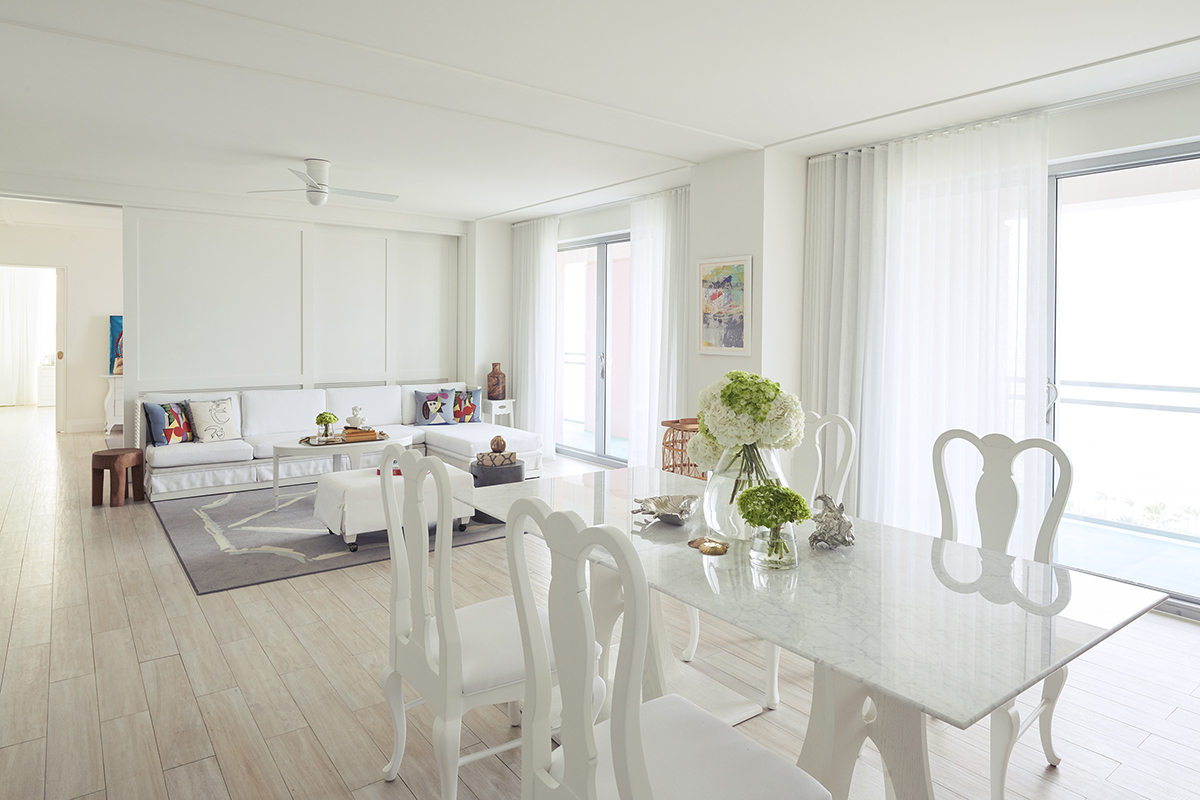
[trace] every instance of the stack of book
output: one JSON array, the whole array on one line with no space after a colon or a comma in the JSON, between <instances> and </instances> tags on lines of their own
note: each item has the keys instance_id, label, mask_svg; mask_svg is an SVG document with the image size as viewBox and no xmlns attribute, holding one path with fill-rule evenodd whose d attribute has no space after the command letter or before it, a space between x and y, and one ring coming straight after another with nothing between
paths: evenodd
<instances>
[{"instance_id":1,"label":"stack of book","mask_svg":"<svg viewBox=\"0 0 1200 800\"><path fill-rule=\"evenodd\" d=\"M366 441L373 441L379 438L377 432L372 429L363 429L347 427L343 430L344 441L348 443Z\"/></svg>"}]
</instances>

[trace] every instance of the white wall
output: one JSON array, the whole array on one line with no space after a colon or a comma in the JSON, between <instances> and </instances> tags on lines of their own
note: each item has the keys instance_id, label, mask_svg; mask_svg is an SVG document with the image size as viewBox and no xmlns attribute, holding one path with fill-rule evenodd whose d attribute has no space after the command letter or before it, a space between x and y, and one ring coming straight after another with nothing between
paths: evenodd
<instances>
[{"instance_id":1,"label":"white wall","mask_svg":"<svg viewBox=\"0 0 1200 800\"><path fill-rule=\"evenodd\" d=\"M752 255L750 318L748 329L750 352L748 356L723 356L698 353L698 338L700 306L696 272L692 272L686 340L688 363L687 415L695 415L698 392L728 371L738 369L756 373L761 372L762 356L761 328L763 316L762 291L764 174L764 151L755 151L702 163L692 168L690 234L690 255L693 265L703 260L731 256Z\"/></svg>"},{"instance_id":2,"label":"white wall","mask_svg":"<svg viewBox=\"0 0 1200 800\"><path fill-rule=\"evenodd\" d=\"M132 435L132 401L146 391L267 387L309 387L343 383L393 383L458 378L458 237L257 218L126 208L124 277L126 357L125 366L127 435Z\"/></svg>"},{"instance_id":3,"label":"white wall","mask_svg":"<svg viewBox=\"0 0 1200 800\"><path fill-rule=\"evenodd\" d=\"M109 316L122 314L122 239L120 230L50 226L0 225L0 265L65 267L67 280L67 324L64 360L67 381L64 411L67 431L103 430L105 419L103 405L108 383L105 377L108 373ZM121 212L113 209L114 218Z\"/></svg>"},{"instance_id":4,"label":"white wall","mask_svg":"<svg viewBox=\"0 0 1200 800\"><path fill-rule=\"evenodd\" d=\"M459 379L486 387L486 376L496 361L507 375L512 362L512 227L508 222L480 221L471 224L466 239L466 249L464 291L459 305L464 337L463 355L460 360L465 368Z\"/></svg>"},{"instance_id":5,"label":"white wall","mask_svg":"<svg viewBox=\"0 0 1200 800\"><path fill-rule=\"evenodd\" d=\"M801 370L799 347L802 328L801 307L807 163L804 158L776 149L765 152L764 172L762 290L761 363L762 374L778 382L784 390L799 395Z\"/></svg>"},{"instance_id":6,"label":"white wall","mask_svg":"<svg viewBox=\"0 0 1200 800\"><path fill-rule=\"evenodd\" d=\"M631 214L629 201L573 213L561 216L559 224L559 242L565 242L593 238L619 232L629 232L631 225Z\"/></svg>"},{"instance_id":7,"label":"white wall","mask_svg":"<svg viewBox=\"0 0 1200 800\"><path fill-rule=\"evenodd\" d=\"M1200 140L1200 84L1182 87L1052 114L1050 118L1050 157L1052 161L1085 156L1092 156L1160 145Z\"/></svg>"}]
</instances>

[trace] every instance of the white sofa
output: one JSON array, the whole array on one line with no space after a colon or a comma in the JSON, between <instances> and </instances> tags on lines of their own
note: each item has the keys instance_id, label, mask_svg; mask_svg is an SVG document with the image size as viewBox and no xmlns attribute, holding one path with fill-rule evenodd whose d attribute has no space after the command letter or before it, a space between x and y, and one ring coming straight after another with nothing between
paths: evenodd
<instances>
[{"instance_id":1,"label":"white sofa","mask_svg":"<svg viewBox=\"0 0 1200 800\"><path fill-rule=\"evenodd\" d=\"M134 445L145 448L145 487L152 500L270 487L273 480L273 444L294 441L317 432L315 417L327 409L344 421L354 406L361 406L369 425L394 437L412 436L412 446L468 472L476 453L489 451L491 438L501 434L526 465L526 477L540 475L542 440L538 434L483 422L433 426L416 426L415 390L466 389L464 382L311 389L147 393L136 400ZM142 404L221 399L230 397L242 439L212 443L192 442L157 447L148 442ZM314 457L280 460L280 485L314 482L319 475L333 470L332 457L315 452ZM379 454L363 454L360 467L377 466Z\"/></svg>"}]
</instances>

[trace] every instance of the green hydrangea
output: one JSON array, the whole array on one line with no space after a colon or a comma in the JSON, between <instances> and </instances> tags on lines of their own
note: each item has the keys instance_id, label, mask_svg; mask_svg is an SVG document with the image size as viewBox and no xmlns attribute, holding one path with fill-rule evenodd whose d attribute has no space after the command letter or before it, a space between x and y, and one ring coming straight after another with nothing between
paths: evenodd
<instances>
[{"instance_id":1,"label":"green hydrangea","mask_svg":"<svg viewBox=\"0 0 1200 800\"><path fill-rule=\"evenodd\" d=\"M758 375L736 370L727 373L726 377L730 382L721 391L721 399L724 405L736 413L744 413L749 415L759 424L766 420L773 402L781 391L780 384ZM700 432L705 432L703 425Z\"/></svg>"},{"instance_id":2,"label":"green hydrangea","mask_svg":"<svg viewBox=\"0 0 1200 800\"><path fill-rule=\"evenodd\" d=\"M756 527L775 529L789 522L801 522L811 518L811 512L804 498L789 488L772 484L759 484L745 489L737 499L738 510L745 521Z\"/></svg>"},{"instance_id":3,"label":"green hydrangea","mask_svg":"<svg viewBox=\"0 0 1200 800\"><path fill-rule=\"evenodd\" d=\"M316 418L316 424L321 425L331 425L337 422L339 418L331 412L326 411L320 413Z\"/></svg>"}]
</instances>

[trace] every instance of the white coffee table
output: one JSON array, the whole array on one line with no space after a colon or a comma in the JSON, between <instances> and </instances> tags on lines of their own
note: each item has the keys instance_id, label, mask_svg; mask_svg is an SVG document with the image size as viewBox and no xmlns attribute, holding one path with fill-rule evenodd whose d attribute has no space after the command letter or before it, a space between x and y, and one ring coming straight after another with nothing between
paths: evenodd
<instances>
[{"instance_id":1,"label":"white coffee table","mask_svg":"<svg viewBox=\"0 0 1200 800\"><path fill-rule=\"evenodd\" d=\"M274 510L278 510L279 489L280 485L279 470L280 458L307 458L333 456L333 471L339 471L341 460L335 456L345 455L350 459L351 470L358 469L361 456L365 453L381 452L388 445L397 444L405 448L411 447L412 436L392 436L388 438L369 441L320 445L312 445L302 442L278 443L273 446L273 488Z\"/></svg>"}]
</instances>

